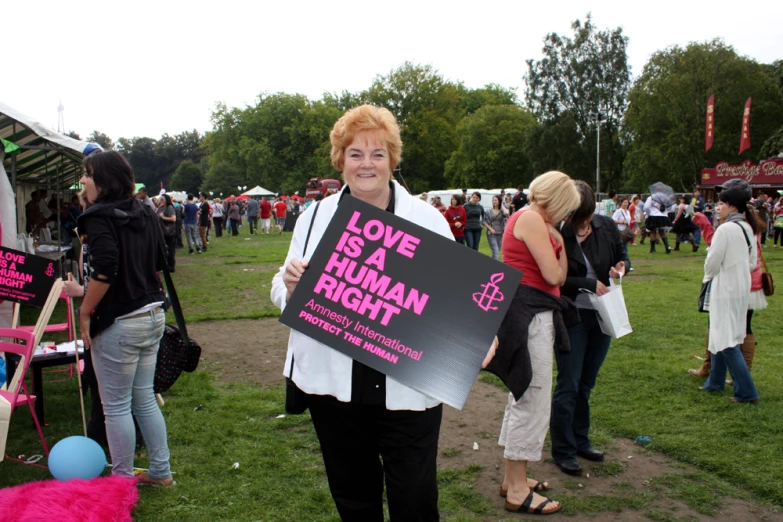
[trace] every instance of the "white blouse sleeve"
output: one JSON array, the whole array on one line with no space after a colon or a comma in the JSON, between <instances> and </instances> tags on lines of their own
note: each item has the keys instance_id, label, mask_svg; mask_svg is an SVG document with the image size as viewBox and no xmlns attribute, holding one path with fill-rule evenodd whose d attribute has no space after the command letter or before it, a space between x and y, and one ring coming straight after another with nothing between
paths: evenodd
<instances>
[{"instance_id":1,"label":"white blouse sleeve","mask_svg":"<svg viewBox=\"0 0 783 522\"><path fill-rule=\"evenodd\" d=\"M729 241L729 237L730 233L724 227L727 225L725 224L717 228L713 237L712 242L708 250L708 254L705 263L705 274L703 282L707 282L713 279L718 273L725 257Z\"/></svg>"},{"instance_id":2,"label":"white blouse sleeve","mask_svg":"<svg viewBox=\"0 0 783 522\"><path fill-rule=\"evenodd\" d=\"M288 265L292 259L302 259L304 243L310 224L312 218L314 205L312 205L298 219L294 229L293 235L285 261L273 278L271 292L271 299L274 305L284 310L287 303L287 289L283 280L283 275ZM306 216L311 219L303 219Z\"/></svg>"}]
</instances>

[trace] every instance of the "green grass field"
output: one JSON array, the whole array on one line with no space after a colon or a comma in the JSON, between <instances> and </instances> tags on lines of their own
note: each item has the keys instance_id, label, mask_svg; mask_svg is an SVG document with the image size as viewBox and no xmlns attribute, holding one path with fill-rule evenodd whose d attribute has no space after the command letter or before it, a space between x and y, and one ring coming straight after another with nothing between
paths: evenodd
<instances>
[{"instance_id":1,"label":"green grass field","mask_svg":"<svg viewBox=\"0 0 783 522\"><path fill-rule=\"evenodd\" d=\"M747 496L776 510L783 508L783 446L779 441L783 428L783 370L780 295L769 297L770 308L755 314L753 328L759 343L753 373L761 397L758 406L729 404L730 391L721 396L698 391L701 381L688 375L686 370L701 363L692 357L703 354L707 316L696 311L705 252L648 253L646 245L629 248L636 270L624 280L624 291L634 333L613 343L592 398L593 427L601 441L643 435L651 438L651 449L697 469L689 477L671 476L656 480L657 490L700 506L699 513L714 514L717 495ZM145 489L134 515L140 521L285 520L338 520L329 492L317 443L308 415L276 418L283 410L283 387L261 389L243 384L214 384L209 374L185 374L167 394L165 409L172 459L178 485L173 490ZM269 299L270 279L285 257L290 236L248 236L246 226L239 237L214 239L207 254L188 256L180 249L175 280L189 321L256 318L278 314ZM442 518L457 521L492 520L495 500L486 498L471 488L482 468L474 467L440 471ZM75 381L47 383L47 439L51 445L63 437L81 433ZM569 513L595 514L624 507L644 511L652 493L614 498L574 498L567 492L553 497L564 502ZM28 414L23 407L12 420L7 453L13 455L40 453L40 445ZM47 471L8 461L0 463L0 487L48 478ZM783 249L773 249L769 243L765 252L772 273L782 274ZM34 321L36 310L26 310L22 317L27 325ZM671 520L660 514L646 513L651 520ZM608 467L603 473L623 473ZM481 249L488 254L485 237ZM59 308L54 319L63 318Z\"/></svg>"}]
</instances>

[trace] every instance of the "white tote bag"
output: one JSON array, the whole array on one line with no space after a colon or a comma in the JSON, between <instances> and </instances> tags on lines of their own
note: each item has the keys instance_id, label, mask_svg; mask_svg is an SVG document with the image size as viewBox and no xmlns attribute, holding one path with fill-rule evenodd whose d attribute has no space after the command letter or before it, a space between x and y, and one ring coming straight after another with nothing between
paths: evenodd
<instances>
[{"instance_id":1,"label":"white tote bag","mask_svg":"<svg viewBox=\"0 0 783 522\"><path fill-rule=\"evenodd\" d=\"M633 331L629 319L624 299L622 287L622 275L619 279L619 284L615 284L614 279L610 279L609 292L599 297L591 292L589 292L589 297L592 304L597 313L599 324L603 333L616 339L625 336Z\"/></svg>"}]
</instances>

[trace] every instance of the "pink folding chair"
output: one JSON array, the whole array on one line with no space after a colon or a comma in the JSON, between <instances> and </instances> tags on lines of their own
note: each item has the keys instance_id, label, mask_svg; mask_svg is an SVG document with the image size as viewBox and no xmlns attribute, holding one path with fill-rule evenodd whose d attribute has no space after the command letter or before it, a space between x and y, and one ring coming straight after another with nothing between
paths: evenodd
<instances>
[{"instance_id":1,"label":"pink folding chair","mask_svg":"<svg viewBox=\"0 0 783 522\"><path fill-rule=\"evenodd\" d=\"M24 341L24 345L17 342L0 341L0 352L20 355L21 359L17 365L7 391L0 390L0 395L10 403L12 417L16 407L27 404L29 408L46 455L48 458L49 452L34 406L36 397L30 394L25 383L25 377L35 350L34 333L18 329L0 328L0 339L9 338Z\"/></svg>"},{"instance_id":2,"label":"pink folding chair","mask_svg":"<svg viewBox=\"0 0 783 522\"><path fill-rule=\"evenodd\" d=\"M66 311L67 321L63 323L47 324L44 330L44 333L60 332L64 331L68 331L68 342L74 341L71 325L71 319L72 315L71 310L73 305L70 297L65 294L63 290L59 298L66 301ZM69 374L68 379L53 380L50 382L59 382L73 378L73 364L70 364L68 369L44 371L43 373L55 373L68 372ZM17 328L23 331L32 332L36 326L18 326Z\"/></svg>"}]
</instances>

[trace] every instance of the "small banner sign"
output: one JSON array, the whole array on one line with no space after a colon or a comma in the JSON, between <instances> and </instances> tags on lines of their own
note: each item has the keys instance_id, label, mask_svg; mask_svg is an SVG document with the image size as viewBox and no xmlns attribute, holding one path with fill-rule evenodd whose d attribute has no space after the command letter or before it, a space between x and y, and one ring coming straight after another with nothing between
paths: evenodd
<instances>
[{"instance_id":1,"label":"small banner sign","mask_svg":"<svg viewBox=\"0 0 783 522\"><path fill-rule=\"evenodd\" d=\"M19 251L0 246L0 300L6 300L32 306L41 307L45 304L55 280L55 273L54 262L48 259Z\"/></svg>"},{"instance_id":2,"label":"small banner sign","mask_svg":"<svg viewBox=\"0 0 783 522\"><path fill-rule=\"evenodd\" d=\"M410 387L459 409L463 406L522 277L520 271L415 224L349 196L344 196L280 319L282 323Z\"/></svg>"}]
</instances>

